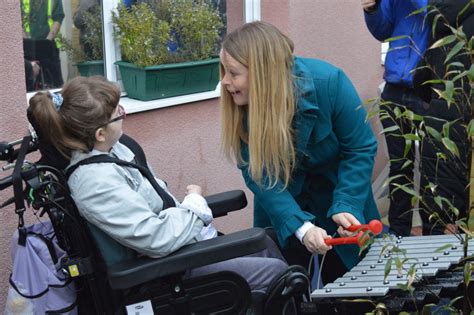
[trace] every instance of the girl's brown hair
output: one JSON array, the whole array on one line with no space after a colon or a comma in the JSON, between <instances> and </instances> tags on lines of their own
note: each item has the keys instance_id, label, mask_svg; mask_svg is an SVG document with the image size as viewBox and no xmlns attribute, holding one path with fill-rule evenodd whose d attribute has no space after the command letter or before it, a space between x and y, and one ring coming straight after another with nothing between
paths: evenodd
<instances>
[{"instance_id":1,"label":"girl's brown hair","mask_svg":"<svg viewBox=\"0 0 474 315\"><path fill-rule=\"evenodd\" d=\"M272 25L264 22L254 22L245 24L227 35L222 45L223 49L238 62L248 68L249 98L248 108L235 105L230 94L222 84L221 88L222 138L224 153L229 157L233 157L241 165L248 163L250 175L254 181L261 184L264 172L268 180L267 184L273 187L281 180L285 187L288 185L295 162L295 153L292 124L296 106L295 101L292 70L294 62L293 55L294 46L293 41ZM241 146L241 141L247 142L249 149L249 160L244 162L240 153ZM247 111L247 129L242 121ZM221 65L221 80L224 75L224 70Z\"/></svg>"},{"instance_id":2,"label":"girl's brown hair","mask_svg":"<svg viewBox=\"0 0 474 315\"><path fill-rule=\"evenodd\" d=\"M98 128L107 124L119 102L120 96L120 90L118 86L108 81L104 77L98 76L92 77L77 77L67 82L64 86L61 92L64 101L57 111L52 99L52 95L48 92L38 92L31 98L29 102L34 118L40 127L43 136L57 148L65 157L70 157L71 151L80 150L87 153L93 149L95 142L95 132Z\"/></svg>"}]
</instances>

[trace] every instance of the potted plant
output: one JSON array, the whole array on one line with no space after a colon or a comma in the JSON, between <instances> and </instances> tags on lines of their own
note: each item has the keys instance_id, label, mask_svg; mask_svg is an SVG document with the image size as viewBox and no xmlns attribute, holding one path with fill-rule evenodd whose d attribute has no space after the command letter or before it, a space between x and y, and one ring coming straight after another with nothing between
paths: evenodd
<instances>
[{"instance_id":1,"label":"potted plant","mask_svg":"<svg viewBox=\"0 0 474 315\"><path fill-rule=\"evenodd\" d=\"M212 5L203 0L196 1L190 0L163 0L150 3L139 3L127 8L124 4L119 4L117 12L113 12L113 22L116 28L115 35L120 44L123 60L116 62L119 67L124 87L129 97L145 101L207 91L214 90L219 80L219 60L216 56L218 51L219 32L223 24L218 12Z\"/></svg>"},{"instance_id":2,"label":"potted plant","mask_svg":"<svg viewBox=\"0 0 474 315\"><path fill-rule=\"evenodd\" d=\"M411 196L413 207L418 203L418 209L428 214L430 222L444 227L447 234L453 233L462 245L462 259L456 268L462 272L462 285L455 290L455 296L447 303L438 307L438 313L463 314L473 314L474 280L474 256L472 252L472 240L474 236L474 203L473 196L474 160L470 159L458 146L460 137L466 136L471 139L471 146L474 151L474 72L474 55L472 29L462 28L463 15L473 8L473 1L467 1L465 7L451 20L445 17L436 6L427 6L429 16L433 14L432 35L437 34L439 25L443 27L444 33L431 44L424 56L424 60L414 73L420 75L421 87L425 87L435 101L429 106L439 106L446 103L448 108L465 111L468 117L449 119L417 114L402 105L394 112L399 117L405 119L413 128L403 129L398 125L384 129L383 132L388 132L390 128L400 128L400 137L405 140L405 154L417 141L420 146L428 144L436 148L436 162L454 166L468 183L463 189L470 190L471 198L462 209L454 203L454 197L443 195L443 187L429 177L427 185L420 185L417 190L414 182L395 186ZM409 283L398 287L413 294L415 285L417 260L399 251L397 261L388 259L384 273L385 279L393 267L408 270ZM381 119L390 119L383 102L370 111L369 118L378 114ZM421 313L431 314L434 304L426 304ZM412 163L407 157L403 157L403 167L407 167ZM437 166L435 178L446 176ZM440 246L436 251L442 253L452 245ZM386 309L384 304L378 304L373 312L378 314L382 307ZM430 122L437 121L438 129L433 128ZM387 179L387 184L391 184L397 176ZM459 122L459 129L453 130L452 125ZM393 248L384 247L380 255ZM416 11L411 14L420 14L425 9ZM421 126L414 133L415 125ZM419 93L424 91L418 86ZM433 58L435 53L438 58ZM432 209L435 204L437 209ZM448 272L453 272L452 267Z\"/></svg>"},{"instance_id":3,"label":"potted plant","mask_svg":"<svg viewBox=\"0 0 474 315\"><path fill-rule=\"evenodd\" d=\"M80 43L79 45L68 39L61 34L58 34L58 39L61 45L61 50L66 52L69 58L78 69L79 73L83 76L104 75L103 50L102 22L100 6L96 4L88 8L79 8L74 17L74 25L80 30Z\"/></svg>"}]
</instances>

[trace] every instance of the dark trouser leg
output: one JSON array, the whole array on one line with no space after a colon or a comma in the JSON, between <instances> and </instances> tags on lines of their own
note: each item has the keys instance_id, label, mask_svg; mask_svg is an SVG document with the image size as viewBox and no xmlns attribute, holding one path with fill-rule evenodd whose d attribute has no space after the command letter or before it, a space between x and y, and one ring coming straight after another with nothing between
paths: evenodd
<instances>
[{"instance_id":1,"label":"dark trouser leg","mask_svg":"<svg viewBox=\"0 0 474 315\"><path fill-rule=\"evenodd\" d=\"M322 259L324 258L320 254L319 259L321 271L321 276L323 284L332 283L338 278L344 275L348 270L338 255L335 250L331 250L326 253L326 255L323 262Z\"/></svg>"},{"instance_id":2,"label":"dark trouser leg","mask_svg":"<svg viewBox=\"0 0 474 315\"><path fill-rule=\"evenodd\" d=\"M393 178L389 184L390 199L389 218L390 230L397 235L406 236L410 235L412 220L412 214L411 195L402 190L397 186L404 186L413 189L413 171L415 151L415 146L413 142L410 147L406 147L406 142L402 135L413 133L415 128L414 124L406 118L396 118L396 107L403 113L405 105L409 110L412 104L406 104L409 99L406 94L407 89L388 84L387 83L382 94L383 101L391 103L381 105L381 121L384 129L397 127L399 128L385 133L385 137L390 160L390 168L389 177ZM413 162L410 165L405 163L409 161Z\"/></svg>"},{"instance_id":3,"label":"dark trouser leg","mask_svg":"<svg viewBox=\"0 0 474 315\"><path fill-rule=\"evenodd\" d=\"M289 244L288 248L282 249L282 253L289 265L299 265L303 267L308 270L310 260L312 255L300 242L296 237L292 236L289 240Z\"/></svg>"},{"instance_id":4,"label":"dark trouser leg","mask_svg":"<svg viewBox=\"0 0 474 315\"><path fill-rule=\"evenodd\" d=\"M420 187L422 194L423 202L421 206L423 209L420 213L423 223L423 234L443 234L446 224L455 222L457 218L462 218L466 216L468 205L468 190L471 147L464 123L471 118L467 108L460 108L453 104L448 108L447 104L441 100L433 99L425 120L426 126L432 128L442 134L445 122L454 122L449 129L449 139L454 142L459 152L459 156L455 156L446 148L444 144L434 138L428 133L423 140L421 147L421 162L420 167L422 171ZM429 222L430 215L436 212L443 222ZM453 209L450 209L449 203L459 211L459 217L454 216ZM442 201L442 208L438 205L435 199L440 200L445 197L446 201ZM428 185L436 188L430 189Z\"/></svg>"},{"instance_id":5,"label":"dark trouser leg","mask_svg":"<svg viewBox=\"0 0 474 315\"><path fill-rule=\"evenodd\" d=\"M60 87L62 87L64 82L63 80L61 68L60 53L59 49L56 47L54 42L53 41L54 48L53 46L52 63L51 67L52 71L52 80L53 88Z\"/></svg>"},{"instance_id":6,"label":"dark trouser leg","mask_svg":"<svg viewBox=\"0 0 474 315\"><path fill-rule=\"evenodd\" d=\"M347 269L341 260L338 255L333 249L327 252L321 271L321 279L323 284L331 283L332 282L347 272ZM312 254L308 252L308 250L293 235L290 240L290 248L283 249L282 252L289 265L299 265L307 269L309 265ZM318 258L320 263L323 256L319 255ZM310 274L310 279L312 276Z\"/></svg>"},{"instance_id":7,"label":"dark trouser leg","mask_svg":"<svg viewBox=\"0 0 474 315\"><path fill-rule=\"evenodd\" d=\"M270 238L266 238L266 249L257 253L241 257L231 259L192 269L187 271L186 276L190 278L196 277L221 271L231 271L235 272L244 278L249 285L252 292L255 293L266 293L268 286L272 283L273 279L277 278L287 270L288 266L281 255L276 245Z\"/></svg>"}]
</instances>

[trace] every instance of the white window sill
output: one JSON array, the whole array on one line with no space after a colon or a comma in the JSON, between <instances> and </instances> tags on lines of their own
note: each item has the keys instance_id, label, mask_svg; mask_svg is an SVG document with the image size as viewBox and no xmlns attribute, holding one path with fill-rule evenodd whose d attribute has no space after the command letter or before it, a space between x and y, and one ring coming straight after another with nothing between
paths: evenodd
<instances>
[{"instance_id":1,"label":"white window sill","mask_svg":"<svg viewBox=\"0 0 474 315\"><path fill-rule=\"evenodd\" d=\"M125 109L128 115L129 114L145 111L162 108L194 102L216 98L220 97L220 81L215 90L206 92L185 95L179 96L156 100L146 101L142 101L129 98L125 96L121 97L120 103Z\"/></svg>"},{"instance_id":2,"label":"white window sill","mask_svg":"<svg viewBox=\"0 0 474 315\"><path fill-rule=\"evenodd\" d=\"M220 81L217 85L215 90L206 92L185 95L156 100L148 101L142 101L129 98L125 96L121 97L120 103L125 109L128 115L130 114L144 111L168 107L178 105L200 101L211 99L220 97ZM36 92L27 93L27 103L31 97L35 95ZM54 89L48 91L53 92L60 91L60 89Z\"/></svg>"}]
</instances>

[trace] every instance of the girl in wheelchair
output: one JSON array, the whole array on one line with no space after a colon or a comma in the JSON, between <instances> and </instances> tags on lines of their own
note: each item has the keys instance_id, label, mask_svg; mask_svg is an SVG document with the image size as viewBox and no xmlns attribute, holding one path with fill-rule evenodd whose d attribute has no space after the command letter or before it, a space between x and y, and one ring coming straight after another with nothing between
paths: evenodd
<instances>
[{"instance_id":1,"label":"girl in wheelchair","mask_svg":"<svg viewBox=\"0 0 474 315\"><path fill-rule=\"evenodd\" d=\"M114 163L91 163L78 166L69 177L68 182L72 196L80 213L87 221L117 242L143 255L156 258L166 256L185 245L215 236L216 232L211 224L213 218L205 200L201 195L201 187L191 184L184 199L180 204L171 194L162 180L155 178L162 193L158 193L155 186L138 169ZM101 77L77 77L66 83L60 94L51 94L47 92L38 92L30 101L32 113L39 126L49 126L43 130L44 137L54 145L70 161L69 168L94 156L108 156L128 162L134 162L136 156L128 147L119 142L122 132L122 123L126 115L124 108L119 104L120 91L117 86ZM194 277L220 271L234 271L246 279L252 292L266 292L271 282L286 271L288 266L275 244L268 237L266 250L258 253L188 270L186 277Z\"/></svg>"}]
</instances>

